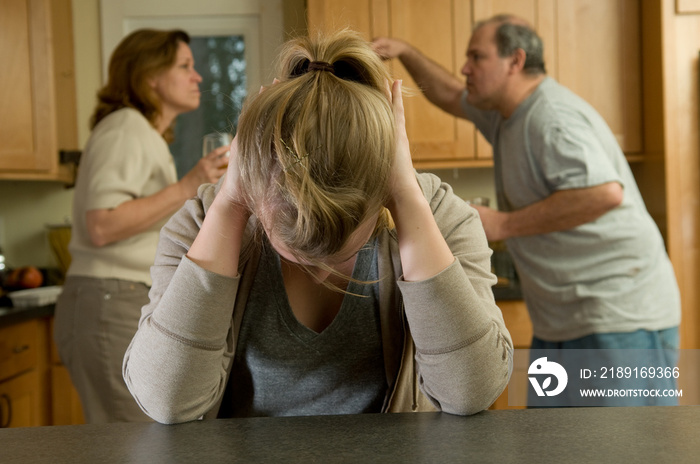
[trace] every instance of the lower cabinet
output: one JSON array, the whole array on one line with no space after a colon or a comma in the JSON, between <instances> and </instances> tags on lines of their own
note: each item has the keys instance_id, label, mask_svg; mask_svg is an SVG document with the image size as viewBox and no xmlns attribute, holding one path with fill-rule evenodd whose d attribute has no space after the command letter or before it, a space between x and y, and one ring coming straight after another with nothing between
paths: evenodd
<instances>
[{"instance_id":1,"label":"lower cabinet","mask_svg":"<svg viewBox=\"0 0 700 464\"><path fill-rule=\"evenodd\" d=\"M49 425L49 418L46 394L46 387L38 370L32 370L0 382L0 427L21 427Z\"/></svg>"},{"instance_id":2,"label":"lower cabinet","mask_svg":"<svg viewBox=\"0 0 700 464\"><path fill-rule=\"evenodd\" d=\"M515 349L526 349L530 347L533 332L530 318L524 301L496 301L502 312L505 324L511 335ZM525 406L508 406L508 387L504 391L489 409L523 409ZM522 401L518 401L517 404L522 404Z\"/></svg>"},{"instance_id":3,"label":"lower cabinet","mask_svg":"<svg viewBox=\"0 0 700 464\"><path fill-rule=\"evenodd\" d=\"M52 425L66 425L81 424L85 423L83 412L79 397L72 383L67 370L63 365L51 365L51 403Z\"/></svg>"},{"instance_id":4,"label":"lower cabinet","mask_svg":"<svg viewBox=\"0 0 700 464\"><path fill-rule=\"evenodd\" d=\"M79 397L72 383L67 369L62 364L55 345L53 342L53 317L49 321L50 372L51 382L51 409L52 425L68 425L81 424L85 423L82 408Z\"/></svg>"},{"instance_id":5,"label":"lower cabinet","mask_svg":"<svg viewBox=\"0 0 700 464\"><path fill-rule=\"evenodd\" d=\"M84 420L81 404L77 393L70 379L67 369L62 365L52 338L53 330L53 318L40 318L0 327L0 427L15 427L83 424ZM532 327L525 303L521 301L498 301L497 303L503 314L505 323L512 337L515 348L529 348L532 336ZM507 388L489 409L514 409L523 407L508 407L508 392Z\"/></svg>"},{"instance_id":6,"label":"lower cabinet","mask_svg":"<svg viewBox=\"0 0 700 464\"><path fill-rule=\"evenodd\" d=\"M80 402L66 370L61 364L52 343L52 318L43 317L20 322L0 327L0 427L19 427L76 424L84 423Z\"/></svg>"}]
</instances>

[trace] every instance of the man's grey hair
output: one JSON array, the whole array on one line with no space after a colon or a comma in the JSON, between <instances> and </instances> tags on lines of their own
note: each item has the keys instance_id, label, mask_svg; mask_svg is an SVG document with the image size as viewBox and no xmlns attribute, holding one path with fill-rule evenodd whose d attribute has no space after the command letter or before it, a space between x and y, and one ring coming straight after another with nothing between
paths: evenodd
<instances>
[{"instance_id":1,"label":"man's grey hair","mask_svg":"<svg viewBox=\"0 0 700 464\"><path fill-rule=\"evenodd\" d=\"M541 39L533 29L523 20L517 17L510 15L498 15L486 20L482 21L476 24L474 31L489 23L500 23L495 33L494 39L496 43L499 56L503 58L511 56L515 53L517 49L522 49L526 55L523 71L528 74L545 74L546 72L543 54L543 44Z\"/></svg>"}]
</instances>

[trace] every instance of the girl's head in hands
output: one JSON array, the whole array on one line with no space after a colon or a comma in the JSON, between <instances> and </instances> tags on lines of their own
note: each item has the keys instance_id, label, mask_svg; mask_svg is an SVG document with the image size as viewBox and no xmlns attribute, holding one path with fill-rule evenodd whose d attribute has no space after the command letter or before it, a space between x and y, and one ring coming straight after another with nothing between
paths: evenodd
<instances>
[{"instance_id":1,"label":"girl's head in hands","mask_svg":"<svg viewBox=\"0 0 700 464\"><path fill-rule=\"evenodd\" d=\"M377 225L385 225L387 218L384 207L389 191L389 181L395 146L395 122L387 92L388 72L369 44L358 35L348 30L317 39L299 38L286 43L279 60L278 82L250 100L240 117L237 136L241 190L246 202L277 249L293 256L298 263L325 267L344 260L369 238Z\"/></svg>"}]
</instances>

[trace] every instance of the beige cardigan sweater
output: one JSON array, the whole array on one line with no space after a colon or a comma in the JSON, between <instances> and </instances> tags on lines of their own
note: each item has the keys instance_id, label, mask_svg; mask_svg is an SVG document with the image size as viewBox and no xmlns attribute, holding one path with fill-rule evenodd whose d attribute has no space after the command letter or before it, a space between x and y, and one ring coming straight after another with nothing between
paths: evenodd
<instances>
[{"instance_id":1,"label":"beige cardigan sweater","mask_svg":"<svg viewBox=\"0 0 700 464\"><path fill-rule=\"evenodd\" d=\"M490 271L490 250L477 212L453 193L451 187L431 174L417 174L420 185L431 206L436 221L456 259L451 266L432 278L417 282L403 282L396 233L386 229L378 238L379 291L382 340L388 389L383 412L398 412L440 410L456 414L473 414L489 407L505 389L512 369L512 341L490 289L497 279ZM176 423L217 416L235 353L237 336L259 256L254 237L253 217L245 234L238 278L229 278L202 269L185 256L218 189L213 185L205 185L162 229L156 260L151 272L153 283L149 304L143 308L138 331L125 355L123 367L124 378L133 396L148 415L160 423Z\"/></svg>"}]
</instances>

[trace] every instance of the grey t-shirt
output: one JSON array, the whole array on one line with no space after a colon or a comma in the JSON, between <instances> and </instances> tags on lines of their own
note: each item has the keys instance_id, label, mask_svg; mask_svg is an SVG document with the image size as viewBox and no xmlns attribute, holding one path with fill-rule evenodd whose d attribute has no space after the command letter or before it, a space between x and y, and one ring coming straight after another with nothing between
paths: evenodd
<instances>
[{"instance_id":1,"label":"grey t-shirt","mask_svg":"<svg viewBox=\"0 0 700 464\"><path fill-rule=\"evenodd\" d=\"M358 254L353 272L353 278L366 284L350 282L339 312L331 324L322 333L317 333L300 323L293 314L284 287L278 254L265 243L242 323L233 366L219 417L286 416L380 412L387 389L383 359L378 308L377 259L375 241L371 240Z\"/></svg>"},{"instance_id":2,"label":"grey t-shirt","mask_svg":"<svg viewBox=\"0 0 700 464\"><path fill-rule=\"evenodd\" d=\"M507 120L497 112L479 110L466 103L466 91L462 100L464 112L493 146L496 189L499 210L507 211L518 210L544 199L559 190L590 187L609 182L618 182L624 187L624 198L621 205L597 219L570 230L539 235L512 238L507 241L522 283L524 295L537 337L551 341L569 340L593 333L664 329L680 324L680 301L677 283L658 228L647 211L628 164L613 134L601 116L587 103L551 78L546 78Z\"/></svg>"}]
</instances>

